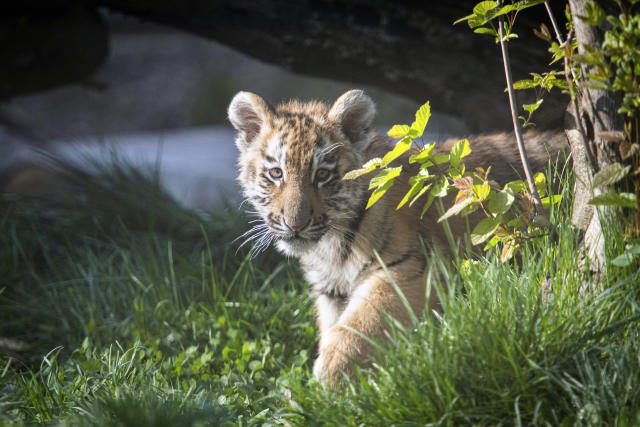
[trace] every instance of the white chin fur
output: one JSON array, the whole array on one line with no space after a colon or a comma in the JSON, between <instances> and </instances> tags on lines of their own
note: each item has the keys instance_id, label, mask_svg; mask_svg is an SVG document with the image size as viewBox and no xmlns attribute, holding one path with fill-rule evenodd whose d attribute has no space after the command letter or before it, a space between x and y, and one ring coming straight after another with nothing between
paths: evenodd
<instances>
[{"instance_id":1,"label":"white chin fur","mask_svg":"<svg viewBox=\"0 0 640 427\"><path fill-rule=\"evenodd\" d=\"M307 240L299 239L295 239L293 240L278 240L276 244L276 248L282 253L287 256L297 257L301 255L308 250L313 244L313 242Z\"/></svg>"}]
</instances>

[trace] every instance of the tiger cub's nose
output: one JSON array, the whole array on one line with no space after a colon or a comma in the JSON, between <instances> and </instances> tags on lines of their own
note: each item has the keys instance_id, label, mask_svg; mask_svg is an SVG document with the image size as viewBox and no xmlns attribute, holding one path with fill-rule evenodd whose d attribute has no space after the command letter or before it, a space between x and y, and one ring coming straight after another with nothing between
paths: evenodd
<instances>
[{"instance_id":1,"label":"tiger cub's nose","mask_svg":"<svg viewBox=\"0 0 640 427\"><path fill-rule=\"evenodd\" d=\"M293 224L289 224L285 218L284 222L285 224L291 231L295 232L298 232L305 228L309 223L311 220L311 218L308 218L306 222L302 223L303 222L296 223L295 220Z\"/></svg>"}]
</instances>

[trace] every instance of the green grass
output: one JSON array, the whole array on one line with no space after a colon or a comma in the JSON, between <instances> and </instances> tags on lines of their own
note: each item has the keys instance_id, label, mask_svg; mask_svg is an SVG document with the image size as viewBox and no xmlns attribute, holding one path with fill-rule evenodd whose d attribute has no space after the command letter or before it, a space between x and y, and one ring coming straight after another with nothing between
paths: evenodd
<instances>
[{"instance_id":1,"label":"green grass","mask_svg":"<svg viewBox=\"0 0 640 427\"><path fill-rule=\"evenodd\" d=\"M246 229L246 219L232 210L204 217L182 208L163 193L154 178L122 165L92 176L71 172L83 196L64 203L5 202L0 211L0 338L8 338L29 348L0 347L0 424L111 425L134 426L291 424L296 425L637 425L640 421L639 267L607 270L597 281L578 267L579 238L570 225L570 193L551 218L559 233L530 245L518 260L502 265L494 252L456 267L433 255L429 286L436 293L445 282L455 291L443 295L444 313L420 315L416 324L406 328L397 326L392 342L381 346L374 371L359 371L360 379L341 390L325 389L310 378L317 338L310 295L296 264L269 252L253 260L229 243ZM615 222L608 240L609 252L616 254Z\"/></svg>"}]
</instances>

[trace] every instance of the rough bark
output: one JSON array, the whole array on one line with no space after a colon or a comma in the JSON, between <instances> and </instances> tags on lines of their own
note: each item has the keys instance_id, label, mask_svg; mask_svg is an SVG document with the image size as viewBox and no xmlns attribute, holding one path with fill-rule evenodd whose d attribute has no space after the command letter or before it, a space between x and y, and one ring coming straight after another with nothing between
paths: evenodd
<instances>
[{"instance_id":1,"label":"rough bark","mask_svg":"<svg viewBox=\"0 0 640 427\"><path fill-rule=\"evenodd\" d=\"M585 246L592 266L598 268L604 265L604 239L602 228L603 217L612 213L609 209L595 209L586 203L602 189L591 187L590 183L594 173L619 159L618 154L611 145L599 136L605 132L622 131L624 123L624 117L617 113L621 101L610 92L582 87L577 97L581 117L572 119L571 128L567 132L571 145L576 176L573 223L585 231ZM601 29L586 24L579 18L586 15L585 8L586 0L569 0L573 19L573 24L578 45L578 53L585 53L584 45L601 46L604 34ZM586 135L578 131L577 121L581 119ZM582 70L582 77L593 71L585 65ZM595 164L590 164L586 150L591 152Z\"/></svg>"}]
</instances>

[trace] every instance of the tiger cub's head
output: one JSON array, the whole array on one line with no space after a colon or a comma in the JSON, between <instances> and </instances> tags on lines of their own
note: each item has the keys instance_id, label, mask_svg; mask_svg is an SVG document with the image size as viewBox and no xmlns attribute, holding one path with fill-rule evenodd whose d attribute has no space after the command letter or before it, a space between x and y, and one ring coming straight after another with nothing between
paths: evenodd
<instances>
[{"instance_id":1,"label":"tiger cub's head","mask_svg":"<svg viewBox=\"0 0 640 427\"><path fill-rule=\"evenodd\" d=\"M329 232L344 234L366 195L366 187L359 181L342 181L345 173L363 165L363 153L369 144L369 129L375 114L374 102L362 90L351 90L342 95L330 106L318 102L302 103L293 101L274 108L258 95L247 92L238 92L230 103L228 111L229 119L237 131L236 144L239 150L239 179L246 197L264 223L256 226L248 232L249 239L255 238L257 250L273 242L285 254L294 256L302 254Z\"/></svg>"}]
</instances>

